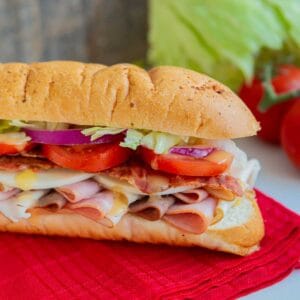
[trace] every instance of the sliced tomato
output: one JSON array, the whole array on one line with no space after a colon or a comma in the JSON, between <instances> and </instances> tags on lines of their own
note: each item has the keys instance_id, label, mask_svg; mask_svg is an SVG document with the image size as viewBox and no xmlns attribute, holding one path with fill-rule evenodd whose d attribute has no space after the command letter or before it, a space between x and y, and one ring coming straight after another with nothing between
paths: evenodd
<instances>
[{"instance_id":1,"label":"sliced tomato","mask_svg":"<svg viewBox=\"0 0 300 300\"><path fill-rule=\"evenodd\" d=\"M288 110L291 108L296 99L299 100L299 98L292 98L288 101L284 102L275 102L267 111L263 112L259 111L259 106L264 94L264 88L263 83L259 78L255 78L250 85L244 84L240 90L239 94L261 124L261 129L258 133L259 137L266 141L279 144L280 142L280 130L283 119ZM272 80L273 87L276 93L280 94L300 89L300 69L292 65L281 65L276 70L276 74Z\"/></svg>"},{"instance_id":2,"label":"sliced tomato","mask_svg":"<svg viewBox=\"0 0 300 300\"><path fill-rule=\"evenodd\" d=\"M192 176L215 176L223 173L230 165L233 159L232 155L224 151L216 150L208 156L204 158L199 159L187 156L172 154L155 154L154 151L144 147L140 147L139 152L142 159L147 163L154 169L163 171L169 173L181 175Z\"/></svg>"},{"instance_id":3,"label":"sliced tomato","mask_svg":"<svg viewBox=\"0 0 300 300\"><path fill-rule=\"evenodd\" d=\"M285 151L288 155L290 159L294 164L294 165L300 169L300 100L297 100L292 107L286 114L282 123L281 130L281 139L282 145Z\"/></svg>"},{"instance_id":4,"label":"sliced tomato","mask_svg":"<svg viewBox=\"0 0 300 300\"><path fill-rule=\"evenodd\" d=\"M18 145L8 144L6 144L0 143L0 155L14 154L21 153L19 152L30 150L33 146L33 144L31 143L26 142L26 143Z\"/></svg>"},{"instance_id":5,"label":"sliced tomato","mask_svg":"<svg viewBox=\"0 0 300 300\"><path fill-rule=\"evenodd\" d=\"M42 151L44 156L48 158L49 160L62 167L77 170L88 172L98 172L118 165L126 161L129 157L131 153L131 149L120 147L118 143L112 144L87 145L75 146L67 146L47 145L43 145Z\"/></svg>"}]
</instances>

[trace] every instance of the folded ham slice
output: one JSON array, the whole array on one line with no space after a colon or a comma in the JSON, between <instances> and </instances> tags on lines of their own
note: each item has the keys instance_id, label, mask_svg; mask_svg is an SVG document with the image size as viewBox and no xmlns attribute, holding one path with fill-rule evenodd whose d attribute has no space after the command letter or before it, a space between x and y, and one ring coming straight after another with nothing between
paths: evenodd
<instances>
[{"instance_id":1,"label":"folded ham slice","mask_svg":"<svg viewBox=\"0 0 300 300\"><path fill-rule=\"evenodd\" d=\"M208 193L205 190L201 189L191 189L189 190L174 194L174 196L184 202L189 204L201 202L203 200L208 197Z\"/></svg>"},{"instance_id":2,"label":"folded ham slice","mask_svg":"<svg viewBox=\"0 0 300 300\"><path fill-rule=\"evenodd\" d=\"M166 196L164 197L156 195L158 196L151 196L135 202L130 205L129 208L129 212L137 214L142 217L149 220L153 221L161 219L171 205L173 205L175 201L175 198L171 196Z\"/></svg>"},{"instance_id":3,"label":"folded ham slice","mask_svg":"<svg viewBox=\"0 0 300 300\"><path fill-rule=\"evenodd\" d=\"M11 197L15 195L20 192L20 190L15 188L12 189L7 191L4 191L0 192L0 201L3 200L9 199Z\"/></svg>"},{"instance_id":4,"label":"folded ham slice","mask_svg":"<svg viewBox=\"0 0 300 300\"><path fill-rule=\"evenodd\" d=\"M212 198L207 198L199 203L189 204L175 204L170 207L162 219L181 230L191 233L198 234L205 232L207 228L213 219L215 209L216 205L216 200Z\"/></svg>"},{"instance_id":5,"label":"folded ham slice","mask_svg":"<svg viewBox=\"0 0 300 300\"><path fill-rule=\"evenodd\" d=\"M114 198L113 193L110 191L105 191L98 193L89 198L80 201L75 203L69 203L66 205L66 209L70 212L79 214L91 219L97 222L102 220L105 216L105 215L109 213L113 206Z\"/></svg>"},{"instance_id":6,"label":"folded ham slice","mask_svg":"<svg viewBox=\"0 0 300 300\"><path fill-rule=\"evenodd\" d=\"M101 188L98 183L92 180L88 179L83 181L68 185L63 186L56 189L56 191L66 198L69 202L74 203L75 203L84 199L86 199L94 195L99 192Z\"/></svg>"},{"instance_id":7,"label":"folded ham slice","mask_svg":"<svg viewBox=\"0 0 300 300\"><path fill-rule=\"evenodd\" d=\"M37 207L39 202L39 199L49 192L46 188L45 190L23 191L13 196L8 199L0 201L0 212L8 218L14 222L18 222L22 219L27 219L31 217L30 209Z\"/></svg>"},{"instance_id":8,"label":"folded ham slice","mask_svg":"<svg viewBox=\"0 0 300 300\"><path fill-rule=\"evenodd\" d=\"M51 208L49 209L57 210L61 209L67 204L67 200L60 194L56 192L51 192L51 193L44 196L39 200L38 207Z\"/></svg>"}]
</instances>

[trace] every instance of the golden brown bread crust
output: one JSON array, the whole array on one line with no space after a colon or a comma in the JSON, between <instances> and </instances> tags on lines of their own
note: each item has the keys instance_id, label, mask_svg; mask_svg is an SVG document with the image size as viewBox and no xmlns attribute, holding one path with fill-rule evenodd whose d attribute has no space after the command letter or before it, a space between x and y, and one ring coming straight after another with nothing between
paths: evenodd
<instances>
[{"instance_id":1,"label":"golden brown bread crust","mask_svg":"<svg viewBox=\"0 0 300 300\"><path fill-rule=\"evenodd\" d=\"M162 221L156 221L152 222L130 214L125 215L120 222L112 229L103 226L91 220L76 214L60 213L54 213L44 209L32 209L32 217L28 220L23 220L17 223L13 223L0 213L0 231L16 232L30 234L38 234L90 238L100 240L127 240L142 243L147 243L166 244L184 246L202 246L210 249L228 252L243 256L251 253L258 249L258 245L264 234L264 226L260 212L255 200L250 198L244 200L251 202L252 209L246 222L241 226L224 229L214 229L212 225L204 234L198 235L185 233L173 227Z\"/></svg>"},{"instance_id":2,"label":"golden brown bread crust","mask_svg":"<svg viewBox=\"0 0 300 300\"><path fill-rule=\"evenodd\" d=\"M212 237L220 238L231 244L239 245L241 247L250 247L259 243L265 235L265 231L263 219L260 210L256 201L252 195L247 199L250 199L252 208L252 212L251 216L246 223L241 226L237 226L228 228L220 229L216 229L213 227L209 230Z\"/></svg>"},{"instance_id":3,"label":"golden brown bread crust","mask_svg":"<svg viewBox=\"0 0 300 300\"><path fill-rule=\"evenodd\" d=\"M221 139L234 138L255 135L259 128L258 123L243 102L228 88L207 76L183 68L164 66L154 68L148 72L136 66L128 64L121 64L108 67L103 65L66 61L54 61L50 62L27 64L17 63L0 64L0 119L19 119L27 121L37 121L60 122L83 125L99 125L126 128L137 128L168 132L175 134L213 139Z\"/></svg>"}]
</instances>

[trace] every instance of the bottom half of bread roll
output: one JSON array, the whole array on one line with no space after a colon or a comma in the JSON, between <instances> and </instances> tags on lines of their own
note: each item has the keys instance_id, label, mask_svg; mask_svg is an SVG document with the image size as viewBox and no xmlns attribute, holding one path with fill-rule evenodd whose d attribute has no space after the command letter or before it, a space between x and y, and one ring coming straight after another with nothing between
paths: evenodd
<instances>
[{"instance_id":1,"label":"bottom half of bread roll","mask_svg":"<svg viewBox=\"0 0 300 300\"><path fill-rule=\"evenodd\" d=\"M264 234L264 223L253 192L246 192L244 196L233 201L227 202L220 206L223 212L223 217L217 222L209 226L205 232L200 234L189 233L182 231L162 220L150 221L130 213L126 213L122 218L114 227L110 228L78 214L72 214L63 209L56 212L43 208L34 208L30 210L31 216L29 219L23 219L17 222L11 221L2 214L0 214L0 231L7 232L16 232L20 233L64 236L90 238L98 240L126 240L141 243L147 243L164 244L184 246L201 246L210 249L232 253L244 256L250 254L259 249L259 243Z\"/></svg>"}]
</instances>

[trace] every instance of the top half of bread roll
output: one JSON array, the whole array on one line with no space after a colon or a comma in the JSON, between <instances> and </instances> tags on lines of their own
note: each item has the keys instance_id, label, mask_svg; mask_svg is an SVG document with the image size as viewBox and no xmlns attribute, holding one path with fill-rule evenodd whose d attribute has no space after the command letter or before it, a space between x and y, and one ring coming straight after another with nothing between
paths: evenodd
<instances>
[{"instance_id":1,"label":"top half of bread roll","mask_svg":"<svg viewBox=\"0 0 300 300\"><path fill-rule=\"evenodd\" d=\"M61 122L82 125L96 125L123 128L135 128L166 132L178 135L191 136L210 139L229 139L255 135L259 128L259 124L245 105L229 88L207 76L184 68L165 66L157 67L147 71L130 64L121 64L109 66L68 61L52 61L48 62L27 64L21 63L14 63L0 64L0 119L34 121Z\"/></svg>"}]
</instances>

